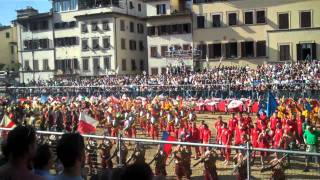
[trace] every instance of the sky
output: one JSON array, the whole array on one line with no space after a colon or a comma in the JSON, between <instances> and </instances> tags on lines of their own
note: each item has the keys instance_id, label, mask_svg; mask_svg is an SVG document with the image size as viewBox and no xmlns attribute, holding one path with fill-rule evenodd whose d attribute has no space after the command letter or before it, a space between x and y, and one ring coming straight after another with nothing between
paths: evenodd
<instances>
[{"instance_id":1,"label":"sky","mask_svg":"<svg viewBox=\"0 0 320 180\"><path fill-rule=\"evenodd\" d=\"M51 1L49 0L0 0L0 24L5 25L10 25L12 20L16 19L16 10L24 8L28 6L31 6L36 9L39 10L40 14L42 12L47 12L50 10L51 6Z\"/></svg>"}]
</instances>

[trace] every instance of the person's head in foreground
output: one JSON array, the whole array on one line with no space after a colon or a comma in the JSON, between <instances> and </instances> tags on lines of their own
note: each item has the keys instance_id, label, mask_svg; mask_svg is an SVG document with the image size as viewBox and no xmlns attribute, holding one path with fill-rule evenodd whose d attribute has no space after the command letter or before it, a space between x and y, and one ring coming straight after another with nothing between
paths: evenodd
<instances>
[{"instance_id":1,"label":"person's head in foreground","mask_svg":"<svg viewBox=\"0 0 320 180\"><path fill-rule=\"evenodd\" d=\"M31 171L31 162L35 156L37 147L36 142L36 133L33 127L29 126L18 126L10 131L7 138L6 145L6 150L5 155L7 156L8 162L4 165L0 167L0 179L13 179L11 180L18 179L41 179L41 177L34 175Z\"/></svg>"},{"instance_id":2,"label":"person's head in foreground","mask_svg":"<svg viewBox=\"0 0 320 180\"><path fill-rule=\"evenodd\" d=\"M153 173L149 165L145 163L141 163L139 164L133 164L126 167L123 173L122 178L124 180L131 179L148 180L152 180L153 178Z\"/></svg>"},{"instance_id":3,"label":"person's head in foreground","mask_svg":"<svg viewBox=\"0 0 320 180\"><path fill-rule=\"evenodd\" d=\"M85 146L83 137L80 134L76 133L73 133L69 134L64 134L58 142L57 147L57 156L59 160L60 160L64 167L64 171L62 175L57 178L59 179L64 179L67 177L75 177L78 179L82 179L81 176L81 170L85 162Z\"/></svg>"}]
</instances>

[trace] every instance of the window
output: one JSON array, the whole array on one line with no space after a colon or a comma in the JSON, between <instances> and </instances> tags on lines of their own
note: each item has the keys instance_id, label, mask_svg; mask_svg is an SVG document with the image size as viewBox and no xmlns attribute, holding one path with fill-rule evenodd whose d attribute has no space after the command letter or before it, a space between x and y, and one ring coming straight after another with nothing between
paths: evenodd
<instances>
[{"instance_id":1,"label":"window","mask_svg":"<svg viewBox=\"0 0 320 180\"><path fill-rule=\"evenodd\" d=\"M88 50L89 50L88 41L87 39L82 39L82 49L83 51Z\"/></svg>"},{"instance_id":2,"label":"window","mask_svg":"<svg viewBox=\"0 0 320 180\"><path fill-rule=\"evenodd\" d=\"M130 9L133 9L134 8L132 0L131 2L130 0L129 5Z\"/></svg>"},{"instance_id":3,"label":"window","mask_svg":"<svg viewBox=\"0 0 320 180\"><path fill-rule=\"evenodd\" d=\"M158 57L157 47L150 47L151 55L151 57Z\"/></svg>"},{"instance_id":4,"label":"window","mask_svg":"<svg viewBox=\"0 0 320 180\"><path fill-rule=\"evenodd\" d=\"M144 32L144 28L143 24L139 23L137 25L137 32L141 34L145 33Z\"/></svg>"},{"instance_id":5,"label":"window","mask_svg":"<svg viewBox=\"0 0 320 180\"><path fill-rule=\"evenodd\" d=\"M266 55L266 41L257 41L256 44L256 51L257 57L265 57Z\"/></svg>"},{"instance_id":6,"label":"window","mask_svg":"<svg viewBox=\"0 0 320 180\"><path fill-rule=\"evenodd\" d=\"M32 22L30 25L30 30L33 31L37 31L38 29L38 23L36 22Z\"/></svg>"},{"instance_id":7,"label":"window","mask_svg":"<svg viewBox=\"0 0 320 180\"><path fill-rule=\"evenodd\" d=\"M209 53L209 59L220 58L221 56L221 44L210 44L208 45Z\"/></svg>"},{"instance_id":8,"label":"window","mask_svg":"<svg viewBox=\"0 0 320 180\"><path fill-rule=\"evenodd\" d=\"M238 54L237 47L237 42L233 42L225 44L226 54L226 58L237 58Z\"/></svg>"},{"instance_id":9,"label":"window","mask_svg":"<svg viewBox=\"0 0 320 180\"><path fill-rule=\"evenodd\" d=\"M163 26L158 26L158 34L159 36L164 35L168 35L170 30L170 26L168 25L161 25Z\"/></svg>"},{"instance_id":10,"label":"window","mask_svg":"<svg viewBox=\"0 0 320 180\"><path fill-rule=\"evenodd\" d=\"M143 41L139 41L139 49L140 51L144 51L144 48Z\"/></svg>"},{"instance_id":11,"label":"window","mask_svg":"<svg viewBox=\"0 0 320 180\"><path fill-rule=\"evenodd\" d=\"M241 42L241 56L244 57L254 57L254 42L250 41L251 42Z\"/></svg>"},{"instance_id":12,"label":"window","mask_svg":"<svg viewBox=\"0 0 320 180\"><path fill-rule=\"evenodd\" d=\"M190 44L183 44L183 50L190 50L191 47Z\"/></svg>"},{"instance_id":13,"label":"window","mask_svg":"<svg viewBox=\"0 0 320 180\"><path fill-rule=\"evenodd\" d=\"M162 15L166 14L166 5L164 4L159 4L155 7L157 7L157 15Z\"/></svg>"},{"instance_id":14,"label":"window","mask_svg":"<svg viewBox=\"0 0 320 180\"><path fill-rule=\"evenodd\" d=\"M25 60L24 63L24 70L29 71L30 69L30 67L29 60Z\"/></svg>"},{"instance_id":15,"label":"window","mask_svg":"<svg viewBox=\"0 0 320 180\"><path fill-rule=\"evenodd\" d=\"M253 12L251 11L247 12L245 12L245 16L244 19L245 17L244 22L246 24L253 24Z\"/></svg>"},{"instance_id":16,"label":"window","mask_svg":"<svg viewBox=\"0 0 320 180\"><path fill-rule=\"evenodd\" d=\"M221 27L221 15L217 14L213 15L212 16L212 23L213 21L212 27Z\"/></svg>"},{"instance_id":17,"label":"window","mask_svg":"<svg viewBox=\"0 0 320 180\"><path fill-rule=\"evenodd\" d=\"M33 40L32 43L32 49L38 49L39 47L39 40Z\"/></svg>"},{"instance_id":18,"label":"window","mask_svg":"<svg viewBox=\"0 0 320 180\"><path fill-rule=\"evenodd\" d=\"M103 24L103 30L107 31L110 30L109 26L109 22L108 21L104 21Z\"/></svg>"},{"instance_id":19,"label":"window","mask_svg":"<svg viewBox=\"0 0 320 180\"><path fill-rule=\"evenodd\" d=\"M143 71L144 69L144 60L140 60L140 71Z\"/></svg>"},{"instance_id":20,"label":"window","mask_svg":"<svg viewBox=\"0 0 320 180\"><path fill-rule=\"evenodd\" d=\"M108 69L109 71L110 67L110 58L111 57L108 56L104 57L104 69Z\"/></svg>"},{"instance_id":21,"label":"window","mask_svg":"<svg viewBox=\"0 0 320 180\"><path fill-rule=\"evenodd\" d=\"M127 67L126 69L127 64L126 66L126 60L124 59L122 59L122 71L126 71Z\"/></svg>"},{"instance_id":22,"label":"window","mask_svg":"<svg viewBox=\"0 0 320 180\"><path fill-rule=\"evenodd\" d=\"M205 28L205 17L203 16L197 16L197 28Z\"/></svg>"},{"instance_id":23,"label":"window","mask_svg":"<svg viewBox=\"0 0 320 180\"><path fill-rule=\"evenodd\" d=\"M23 30L23 32L27 32L28 30L28 25L27 24L23 24L22 26Z\"/></svg>"},{"instance_id":24,"label":"window","mask_svg":"<svg viewBox=\"0 0 320 180\"><path fill-rule=\"evenodd\" d=\"M14 48L15 50L14 46L11 46L11 54L14 54Z\"/></svg>"},{"instance_id":25,"label":"window","mask_svg":"<svg viewBox=\"0 0 320 180\"><path fill-rule=\"evenodd\" d=\"M136 62L133 58L131 61L131 67L132 69L130 70L135 71L137 70L136 63Z\"/></svg>"},{"instance_id":26,"label":"window","mask_svg":"<svg viewBox=\"0 0 320 180\"><path fill-rule=\"evenodd\" d=\"M162 67L161 70L161 74L166 74L167 70L165 67Z\"/></svg>"},{"instance_id":27,"label":"window","mask_svg":"<svg viewBox=\"0 0 320 180\"><path fill-rule=\"evenodd\" d=\"M40 30L47 30L48 28L48 21L46 20L42 21L40 23Z\"/></svg>"},{"instance_id":28,"label":"window","mask_svg":"<svg viewBox=\"0 0 320 180\"><path fill-rule=\"evenodd\" d=\"M33 60L33 70L35 71L39 71L39 64L38 60Z\"/></svg>"},{"instance_id":29,"label":"window","mask_svg":"<svg viewBox=\"0 0 320 180\"><path fill-rule=\"evenodd\" d=\"M103 37L103 48L107 49L110 48L110 41L109 37L105 37L104 39Z\"/></svg>"},{"instance_id":30,"label":"window","mask_svg":"<svg viewBox=\"0 0 320 180\"><path fill-rule=\"evenodd\" d=\"M73 28L77 26L75 25L78 24L74 21L70 21L72 22L69 22L69 28Z\"/></svg>"},{"instance_id":31,"label":"window","mask_svg":"<svg viewBox=\"0 0 320 180\"><path fill-rule=\"evenodd\" d=\"M125 39L122 38L121 41L121 49L126 49L126 43Z\"/></svg>"},{"instance_id":32,"label":"window","mask_svg":"<svg viewBox=\"0 0 320 180\"><path fill-rule=\"evenodd\" d=\"M10 33L8 32L6 32L6 38L10 38Z\"/></svg>"},{"instance_id":33,"label":"window","mask_svg":"<svg viewBox=\"0 0 320 180\"><path fill-rule=\"evenodd\" d=\"M98 57L94 57L93 60L93 67L94 73L97 73L100 69L100 58Z\"/></svg>"},{"instance_id":34,"label":"window","mask_svg":"<svg viewBox=\"0 0 320 180\"><path fill-rule=\"evenodd\" d=\"M91 24L91 28L92 32L98 31L98 26L97 22L92 22Z\"/></svg>"},{"instance_id":35,"label":"window","mask_svg":"<svg viewBox=\"0 0 320 180\"><path fill-rule=\"evenodd\" d=\"M237 13L229 13L228 16L228 24L229 26L233 26L237 25Z\"/></svg>"},{"instance_id":36,"label":"window","mask_svg":"<svg viewBox=\"0 0 320 180\"><path fill-rule=\"evenodd\" d=\"M120 29L121 31L125 31L125 21L124 20L120 20Z\"/></svg>"},{"instance_id":37,"label":"window","mask_svg":"<svg viewBox=\"0 0 320 180\"><path fill-rule=\"evenodd\" d=\"M46 71L51 70L49 68L48 59L43 59L43 70Z\"/></svg>"},{"instance_id":38,"label":"window","mask_svg":"<svg viewBox=\"0 0 320 180\"><path fill-rule=\"evenodd\" d=\"M311 12L309 11L302 11L304 12L300 12L300 27L302 28L306 28L311 27Z\"/></svg>"},{"instance_id":39,"label":"window","mask_svg":"<svg viewBox=\"0 0 320 180\"><path fill-rule=\"evenodd\" d=\"M278 15L278 19L279 29L289 29L289 14L287 13L282 13Z\"/></svg>"},{"instance_id":40,"label":"window","mask_svg":"<svg viewBox=\"0 0 320 180\"><path fill-rule=\"evenodd\" d=\"M130 40L129 43L129 49L132 50L136 50L136 41L134 40Z\"/></svg>"},{"instance_id":41,"label":"window","mask_svg":"<svg viewBox=\"0 0 320 180\"><path fill-rule=\"evenodd\" d=\"M151 27L149 27L147 28L148 32L148 36L154 36L155 34L155 27L153 26Z\"/></svg>"},{"instance_id":42,"label":"window","mask_svg":"<svg viewBox=\"0 0 320 180\"><path fill-rule=\"evenodd\" d=\"M161 46L161 57L165 57L166 53L167 50L168 52L168 46Z\"/></svg>"},{"instance_id":43,"label":"window","mask_svg":"<svg viewBox=\"0 0 320 180\"><path fill-rule=\"evenodd\" d=\"M134 23L132 22L130 22L130 32L134 32Z\"/></svg>"},{"instance_id":44,"label":"window","mask_svg":"<svg viewBox=\"0 0 320 180\"><path fill-rule=\"evenodd\" d=\"M158 75L158 68L151 68L151 75Z\"/></svg>"},{"instance_id":45,"label":"window","mask_svg":"<svg viewBox=\"0 0 320 180\"><path fill-rule=\"evenodd\" d=\"M78 43L78 38L76 37L66 37L62 38L56 38L55 41L55 46L60 47L70 46L77 45Z\"/></svg>"},{"instance_id":46,"label":"window","mask_svg":"<svg viewBox=\"0 0 320 180\"><path fill-rule=\"evenodd\" d=\"M265 10L258 10L260 11L256 11L256 20L258 24L262 24L266 23Z\"/></svg>"},{"instance_id":47,"label":"window","mask_svg":"<svg viewBox=\"0 0 320 180\"><path fill-rule=\"evenodd\" d=\"M191 33L191 24L189 23L185 24L183 24L183 33Z\"/></svg>"},{"instance_id":48,"label":"window","mask_svg":"<svg viewBox=\"0 0 320 180\"><path fill-rule=\"evenodd\" d=\"M32 40L24 40L24 50L31 50L32 48Z\"/></svg>"},{"instance_id":49,"label":"window","mask_svg":"<svg viewBox=\"0 0 320 180\"><path fill-rule=\"evenodd\" d=\"M39 42L40 48L43 49L47 49L49 45L49 40L47 39L40 39Z\"/></svg>"},{"instance_id":50,"label":"window","mask_svg":"<svg viewBox=\"0 0 320 180\"><path fill-rule=\"evenodd\" d=\"M83 33L87 33L88 32L87 25L88 24L81 24L81 32Z\"/></svg>"},{"instance_id":51,"label":"window","mask_svg":"<svg viewBox=\"0 0 320 180\"><path fill-rule=\"evenodd\" d=\"M139 2L138 7L138 11L141 12L141 4Z\"/></svg>"},{"instance_id":52,"label":"window","mask_svg":"<svg viewBox=\"0 0 320 180\"><path fill-rule=\"evenodd\" d=\"M291 59L290 54L290 45L280 45L280 61L284 61L289 60Z\"/></svg>"},{"instance_id":53,"label":"window","mask_svg":"<svg viewBox=\"0 0 320 180\"><path fill-rule=\"evenodd\" d=\"M92 41L92 49L94 50L98 50L100 46L99 45L99 38L93 38Z\"/></svg>"},{"instance_id":54,"label":"window","mask_svg":"<svg viewBox=\"0 0 320 180\"><path fill-rule=\"evenodd\" d=\"M207 53L207 45L205 44L200 44L199 43L198 48L202 53L201 59L206 59Z\"/></svg>"},{"instance_id":55,"label":"window","mask_svg":"<svg viewBox=\"0 0 320 180\"><path fill-rule=\"evenodd\" d=\"M83 58L83 71L89 71L89 59L85 58L84 60Z\"/></svg>"}]
</instances>

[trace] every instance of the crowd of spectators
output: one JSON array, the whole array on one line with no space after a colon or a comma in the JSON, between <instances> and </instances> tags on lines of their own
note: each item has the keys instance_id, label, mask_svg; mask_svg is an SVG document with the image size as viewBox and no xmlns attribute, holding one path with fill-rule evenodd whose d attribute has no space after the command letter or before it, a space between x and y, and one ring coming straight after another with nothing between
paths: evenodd
<instances>
[{"instance_id":1,"label":"crowd of spectators","mask_svg":"<svg viewBox=\"0 0 320 180\"><path fill-rule=\"evenodd\" d=\"M306 83L307 84L317 84L320 80L320 61L313 61L311 62L305 62L278 64L270 64L260 65L255 68L251 68L247 66L240 67L238 66L221 66L203 70L198 72L192 71L181 71L177 72L168 67L166 73L161 75L151 75L147 76L145 72L139 75L108 76L85 78L56 78L46 81L40 80L36 81L32 81L27 85L48 86L91 86L134 85L170 85L174 86L179 85L197 85L220 84L230 84L238 86L255 84L254 85L264 86L268 84L282 85Z\"/></svg>"}]
</instances>

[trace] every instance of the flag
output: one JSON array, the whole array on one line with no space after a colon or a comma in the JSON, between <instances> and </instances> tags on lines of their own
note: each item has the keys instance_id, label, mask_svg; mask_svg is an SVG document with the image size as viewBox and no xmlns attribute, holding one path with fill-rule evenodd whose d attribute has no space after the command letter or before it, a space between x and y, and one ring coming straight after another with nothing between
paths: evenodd
<instances>
[{"instance_id":1,"label":"flag","mask_svg":"<svg viewBox=\"0 0 320 180\"><path fill-rule=\"evenodd\" d=\"M8 128L12 128L16 127L15 122L14 122L10 119L8 115L4 115L1 121L0 126L1 127Z\"/></svg>"},{"instance_id":2,"label":"flag","mask_svg":"<svg viewBox=\"0 0 320 180\"><path fill-rule=\"evenodd\" d=\"M44 104L48 101L48 97L44 95L41 95L41 100L39 101L43 104Z\"/></svg>"},{"instance_id":3,"label":"flag","mask_svg":"<svg viewBox=\"0 0 320 180\"><path fill-rule=\"evenodd\" d=\"M268 93L267 109L267 117L270 117L276 110L278 106L278 104L276 100L270 91Z\"/></svg>"},{"instance_id":4,"label":"flag","mask_svg":"<svg viewBox=\"0 0 320 180\"><path fill-rule=\"evenodd\" d=\"M312 110L312 108L309 102L307 101L306 100L305 109L308 110L310 113Z\"/></svg>"},{"instance_id":5,"label":"flag","mask_svg":"<svg viewBox=\"0 0 320 180\"><path fill-rule=\"evenodd\" d=\"M167 156L168 157L171 153L172 144L162 144L161 147L163 151ZM170 132L164 131L163 130L162 139L164 141L175 141L175 138L168 133Z\"/></svg>"},{"instance_id":6,"label":"flag","mask_svg":"<svg viewBox=\"0 0 320 180\"><path fill-rule=\"evenodd\" d=\"M99 122L93 118L83 112L81 112L79 116L79 118L78 129L77 129L80 134L89 134L94 133L96 132L96 128Z\"/></svg>"}]
</instances>

